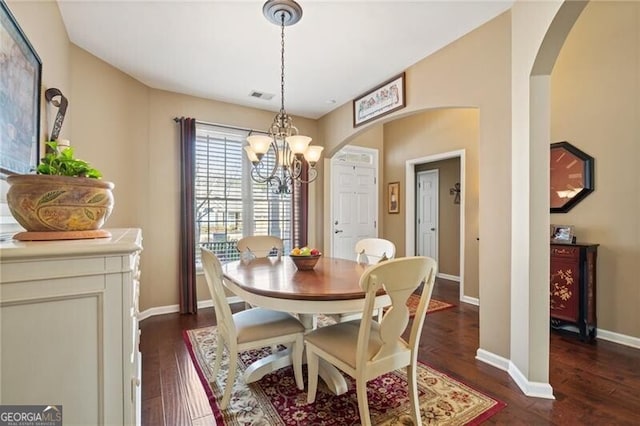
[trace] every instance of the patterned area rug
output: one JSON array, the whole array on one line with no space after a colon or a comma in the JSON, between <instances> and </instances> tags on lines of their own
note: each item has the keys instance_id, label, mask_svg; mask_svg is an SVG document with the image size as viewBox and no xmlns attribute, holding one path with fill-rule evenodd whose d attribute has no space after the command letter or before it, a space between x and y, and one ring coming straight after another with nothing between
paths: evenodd
<instances>
[{"instance_id":1,"label":"patterned area rug","mask_svg":"<svg viewBox=\"0 0 640 426\"><path fill-rule=\"evenodd\" d=\"M239 366L229 407L223 413L216 403L222 396L228 370L228 358L225 352L220 371L216 377L211 377L217 343L216 326L183 331L185 341L208 398L218 425L309 425L342 426L360 424L355 391L355 383L350 377L346 377L349 389L344 395L336 396L329 392L320 379L316 401L309 405L306 401L306 391L297 390L291 366L266 375L258 382L246 385L241 375L250 362L270 354L269 348L240 353ZM477 425L502 409L506 405L424 364L418 364L418 386L423 424L436 425ZM412 425L408 413L409 403L407 393L406 376L403 370L398 370L368 382L368 398L373 425ZM306 387L306 366L304 371Z\"/></svg>"},{"instance_id":2,"label":"patterned area rug","mask_svg":"<svg viewBox=\"0 0 640 426\"><path fill-rule=\"evenodd\" d=\"M427 313L430 313L439 311L454 307L456 305L442 301L431 298L429 302ZM412 294L409 298L407 302L411 315L413 316L418 305L419 304L420 296L419 294Z\"/></svg>"}]
</instances>

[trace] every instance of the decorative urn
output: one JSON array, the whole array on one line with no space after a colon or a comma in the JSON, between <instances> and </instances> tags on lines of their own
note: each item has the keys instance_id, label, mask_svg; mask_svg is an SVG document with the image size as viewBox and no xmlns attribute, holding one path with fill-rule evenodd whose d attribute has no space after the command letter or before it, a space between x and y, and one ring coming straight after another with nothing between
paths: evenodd
<instances>
[{"instance_id":1,"label":"decorative urn","mask_svg":"<svg viewBox=\"0 0 640 426\"><path fill-rule=\"evenodd\" d=\"M11 213L19 224L30 232L71 231L90 231L100 229L113 210L114 200L112 192L114 183L92 178L51 175L11 175L6 178L10 186L7 195L7 202Z\"/></svg>"}]
</instances>

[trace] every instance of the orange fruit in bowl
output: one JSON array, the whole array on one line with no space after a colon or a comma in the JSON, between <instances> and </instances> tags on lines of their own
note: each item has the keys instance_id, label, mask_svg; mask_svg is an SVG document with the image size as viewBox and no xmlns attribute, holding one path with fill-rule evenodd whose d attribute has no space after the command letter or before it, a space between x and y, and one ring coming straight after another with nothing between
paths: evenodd
<instances>
[{"instance_id":1,"label":"orange fruit in bowl","mask_svg":"<svg viewBox=\"0 0 640 426\"><path fill-rule=\"evenodd\" d=\"M296 256L297 256L301 254L301 252L300 248L296 248L298 247L292 249L290 254Z\"/></svg>"}]
</instances>

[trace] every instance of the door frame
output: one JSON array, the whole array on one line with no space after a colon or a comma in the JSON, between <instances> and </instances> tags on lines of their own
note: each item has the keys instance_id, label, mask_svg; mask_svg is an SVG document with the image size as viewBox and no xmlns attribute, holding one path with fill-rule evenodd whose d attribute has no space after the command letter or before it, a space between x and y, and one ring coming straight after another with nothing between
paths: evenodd
<instances>
[{"instance_id":1,"label":"door frame","mask_svg":"<svg viewBox=\"0 0 640 426\"><path fill-rule=\"evenodd\" d=\"M351 145L345 145L331 157L328 178L330 193L328 207L328 211L330 219L329 224L329 238L328 245L324 248L329 254L333 256L334 234L332 227L335 220L333 207L335 202L334 172L333 165L337 163L336 157L340 153L346 152L353 153L364 153L372 155L376 188L374 196L375 226L375 232L377 237L379 237L380 229L379 197L380 189L380 178L379 155L379 150L374 148L370 148ZM348 164L357 166L362 163L352 162L341 162L341 164Z\"/></svg>"},{"instance_id":2,"label":"door frame","mask_svg":"<svg viewBox=\"0 0 640 426\"><path fill-rule=\"evenodd\" d=\"M459 158L460 162L460 180L461 188L466 188L465 181L465 150L461 149L407 160L405 164L406 206L405 213L406 233L405 238L406 244L405 251L407 256L415 256L416 232L416 178L415 165L434 162L454 158ZM478 301L474 298L468 298L464 296L464 276L465 254L465 192L463 191L460 198L460 240L459 244L460 248L459 283L459 300L477 305ZM451 275L443 278L452 279Z\"/></svg>"}]
</instances>

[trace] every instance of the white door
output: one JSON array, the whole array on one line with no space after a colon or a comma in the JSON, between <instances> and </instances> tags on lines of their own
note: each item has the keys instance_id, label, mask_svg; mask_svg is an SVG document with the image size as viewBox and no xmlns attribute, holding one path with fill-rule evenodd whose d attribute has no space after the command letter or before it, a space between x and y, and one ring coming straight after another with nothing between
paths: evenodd
<instances>
[{"instance_id":1,"label":"white door","mask_svg":"<svg viewBox=\"0 0 640 426\"><path fill-rule=\"evenodd\" d=\"M431 257L437 261L438 259L438 183L439 179L438 170L431 170L417 173L417 227L416 225L417 233L416 237L417 245L417 255Z\"/></svg>"},{"instance_id":2,"label":"white door","mask_svg":"<svg viewBox=\"0 0 640 426\"><path fill-rule=\"evenodd\" d=\"M331 221L332 243L331 257L335 257L356 260L355 244L359 239L377 236L377 167L372 163L374 157L370 154L363 157L358 155L357 159L371 158L371 163L358 163L351 161L346 161L344 156L336 155L332 161L331 170L332 178L332 217Z\"/></svg>"}]
</instances>

